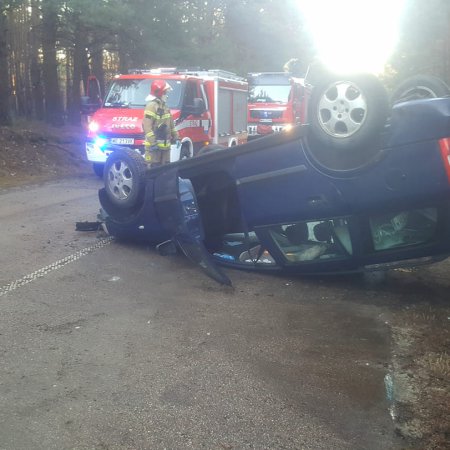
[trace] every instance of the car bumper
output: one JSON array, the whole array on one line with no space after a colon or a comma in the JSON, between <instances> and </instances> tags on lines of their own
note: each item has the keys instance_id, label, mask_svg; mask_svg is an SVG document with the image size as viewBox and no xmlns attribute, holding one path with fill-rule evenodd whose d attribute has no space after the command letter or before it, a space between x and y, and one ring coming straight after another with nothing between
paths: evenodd
<instances>
[{"instance_id":1,"label":"car bumper","mask_svg":"<svg viewBox=\"0 0 450 450\"><path fill-rule=\"evenodd\" d=\"M113 149L102 148L93 142L86 142L85 146L86 154L88 161L95 163L105 163L108 156L112 153Z\"/></svg>"},{"instance_id":2,"label":"car bumper","mask_svg":"<svg viewBox=\"0 0 450 450\"><path fill-rule=\"evenodd\" d=\"M88 161L95 163L105 163L109 155L113 152L113 148L109 147L102 148L97 145L93 142L86 142L85 146L86 154ZM176 145L171 145L170 154L170 162L178 161L180 158L180 152L181 148ZM131 148L142 154L144 153L144 146L135 146Z\"/></svg>"}]
</instances>

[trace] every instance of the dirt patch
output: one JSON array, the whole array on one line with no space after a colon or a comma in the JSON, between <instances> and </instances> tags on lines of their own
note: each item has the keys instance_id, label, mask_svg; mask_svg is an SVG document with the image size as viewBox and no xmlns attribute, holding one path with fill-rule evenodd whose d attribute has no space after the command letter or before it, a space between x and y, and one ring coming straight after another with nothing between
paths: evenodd
<instances>
[{"instance_id":1,"label":"dirt patch","mask_svg":"<svg viewBox=\"0 0 450 450\"><path fill-rule=\"evenodd\" d=\"M448 301L450 289L450 259L438 264L418 269L411 269L393 272L392 277L400 284L405 301L399 310L395 311L390 320L392 335L392 351L391 370L385 380L388 393L391 397L391 413L397 431L408 444L408 449L442 450L450 448L450 306Z\"/></svg>"},{"instance_id":2,"label":"dirt patch","mask_svg":"<svg viewBox=\"0 0 450 450\"><path fill-rule=\"evenodd\" d=\"M0 127L0 188L12 187L26 184L30 184L73 175L92 175L91 164L86 160L84 149L84 133L81 127L66 126L57 128L38 122L16 124L12 127Z\"/></svg>"}]
</instances>

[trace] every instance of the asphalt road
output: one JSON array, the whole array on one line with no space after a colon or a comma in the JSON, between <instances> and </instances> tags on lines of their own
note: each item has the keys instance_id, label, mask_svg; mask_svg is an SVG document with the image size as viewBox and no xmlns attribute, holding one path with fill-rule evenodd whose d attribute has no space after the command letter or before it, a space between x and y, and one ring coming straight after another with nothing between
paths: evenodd
<instances>
[{"instance_id":1,"label":"asphalt road","mask_svg":"<svg viewBox=\"0 0 450 450\"><path fill-rule=\"evenodd\" d=\"M389 322L391 294L372 289L366 280L356 277L332 279L282 277L227 270L234 288L225 288L208 279L183 256L161 257L151 248L116 242L92 232L75 232L75 221L95 220L99 207L96 193L101 184L95 177L0 191L0 449L246 449L399 449L385 393L384 379L391 356Z\"/></svg>"}]
</instances>

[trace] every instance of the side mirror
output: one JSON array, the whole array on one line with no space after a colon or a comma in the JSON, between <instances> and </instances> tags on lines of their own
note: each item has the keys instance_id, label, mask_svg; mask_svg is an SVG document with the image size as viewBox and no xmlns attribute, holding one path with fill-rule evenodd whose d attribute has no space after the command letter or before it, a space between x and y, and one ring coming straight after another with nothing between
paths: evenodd
<instances>
[{"instance_id":1,"label":"side mirror","mask_svg":"<svg viewBox=\"0 0 450 450\"><path fill-rule=\"evenodd\" d=\"M89 115L89 114L93 114L101 105L100 101L93 101L92 97L86 96L81 96L80 99L81 113Z\"/></svg>"}]
</instances>

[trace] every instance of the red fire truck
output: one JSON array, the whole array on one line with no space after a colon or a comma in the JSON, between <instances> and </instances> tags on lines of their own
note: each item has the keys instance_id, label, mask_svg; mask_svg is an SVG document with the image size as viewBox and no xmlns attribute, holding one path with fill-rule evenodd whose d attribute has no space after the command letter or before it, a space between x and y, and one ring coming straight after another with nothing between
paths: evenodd
<instances>
[{"instance_id":1,"label":"red fire truck","mask_svg":"<svg viewBox=\"0 0 450 450\"><path fill-rule=\"evenodd\" d=\"M250 139L289 129L294 125L298 123L305 123L306 117L306 112L305 89L304 79L295 77L291 74L287 72L264 72L260 73L248 73L249 94L248 99L248 138Z\"/></svg>"},{"instance_id":2,"label":"red fire truck","mask_svg":"<svg viewBox=\"0 0 450 450\"><path fill-rule=\"evenodd\" d=\"M160 68L148 70L133 70L130 74L116 76L111 85L101 107L90 117L86 142L87 159L93 163L95 173L102 176L104 164L111 151L110 144L121 145L144 152L144 136L142 128L142 122L145 105L149 95L152 82L157 79L163 79L172 86L167 103L171 111L180 137L181 147L171 146L171 161L195 156L200 148L210 144L219 144L225 146L237 145L247 141L247 103L248 85L245 79L233 73L221 70L183 70L172 68Z\"/></svg>"}]
</instances>

